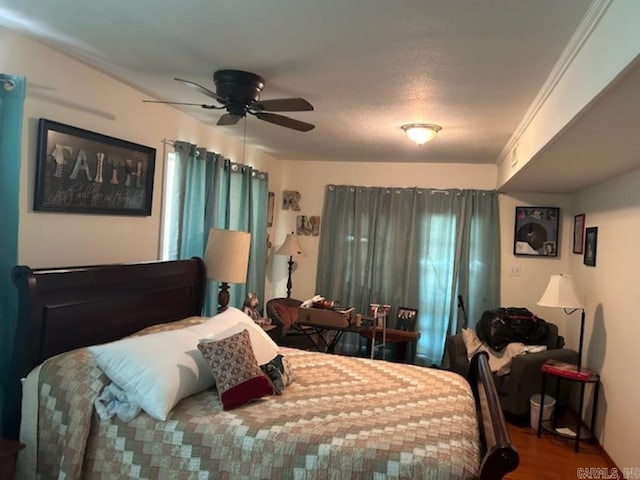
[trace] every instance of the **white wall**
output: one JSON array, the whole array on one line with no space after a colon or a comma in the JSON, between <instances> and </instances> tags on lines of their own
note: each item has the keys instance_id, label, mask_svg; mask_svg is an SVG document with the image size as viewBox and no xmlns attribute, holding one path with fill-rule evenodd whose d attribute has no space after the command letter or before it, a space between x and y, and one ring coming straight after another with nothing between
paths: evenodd
<instances>
[{"instance_id":1,"label":"white wall","mask_svg":"<svg viewBox=\"0 0 640 480\"><path fill-rule=\"evenodd\" d=\"M550 275L569 272L572 247L573 214L571 197L567 195L529 194L509 195L501 194L499 198L501 237L500 241L501 255L501 288L500 297L502 306L516 306L525 307L546 320L558 325L561 335L565 335L565 317L561 310L541 307L536 304L547 286ZM515 206L535 206L560 207L560 215L558 257L538 257L516 256L513 253L515 226ZM520 276L512 274L514 268L520 268ZM573 349L575 345L569 344Z\"/></svg>"},{"instance_id":2,"label":"white wall","mask_svg":"<svg viewBox=\"0 0 640 480\"><path fill-rule=\"evenodd\" d=\"M640 400L640 358L638 354L638 340L640 336L640 283L638 279L640 272L640 170L592 187L578 193L574 198L575 213L586 213L586 227L598 226L596 267L583 266L581 257L576 255L571 258L571 271L586 303L586 318L584 348L584 364L600 373L602 383L598 416L598 430L600 442L619 467L638 467L640 448L636 440L640 431L640 416L637 411ZM572 325L573 339L577 342L578 326Z\"/></svg>"},{"instance_id":3,"label":"white wall","mask_svg":"<svg viewBox=\"0 0 640 480\"><path fill-rule=\"evenodd\" d=\"M283 165L281 189L286 190L295 190L301 193L301 211L280 210L281 191L276 192L276 209L279 213L279 220L274 243L276 249L282 244L287 233L295 230L296 215L322 215L325 185L329 184L366 186L403 187L482 189L490 190L495 188L496 169L494 165L394 163L390 165L373 162L351 163L346 162L292 161L284 161ZM322 292L315 292L315 282L318 252L319 237L300 236L300 242L306 257L296 258L297 267L293 274L293 284L292 297L303 299ZM286 292L287 268L287 257L273 255L271 260L274 266L273 285L273 296L284 296ZM321 217L321 230L324 223L332 220Z\"/></svg>"},{"instance_id":4,"label":"white wall","mask_svg":"<svg viewBox=\"0 0 640 480\"><path fill-rule=\"evenodd\" d=\"M35 267L90 264L152 260L158 258L165 145L161 141L166 138L191 141L240 162L242 152L241 142L222 134L214 127L207 126L168 106L143 104L144 95L104 74L35 41L0 27L0 55L4 72L27 76L20 185L19 262ZM46 213L33 211L37 130L37 120L42 117L152 147L157 149L152 215L148 217ZM277 186L280 167L279 162L255 149L247 148L247 164L269 171L271 184Z\"/></svg>"}]
</instances>

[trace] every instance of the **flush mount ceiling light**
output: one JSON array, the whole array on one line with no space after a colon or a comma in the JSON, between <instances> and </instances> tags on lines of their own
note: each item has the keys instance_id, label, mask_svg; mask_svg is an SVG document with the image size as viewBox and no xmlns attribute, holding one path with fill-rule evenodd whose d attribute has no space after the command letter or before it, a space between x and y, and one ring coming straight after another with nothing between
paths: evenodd
<instances>
[{"instance_id":1,"label":"flush mount ceiling light","mask_svg":"<svg viewBox=\"0 0 640 480\"><path fill-rule=\"evenodd\" d=\"M408 137L419 145L421 145L433 139L436 135L443 127L433 124L423 124L415 123L413 124L407 124L401 126L402 130L406 133Z\"/></svg>"}]
</instances>

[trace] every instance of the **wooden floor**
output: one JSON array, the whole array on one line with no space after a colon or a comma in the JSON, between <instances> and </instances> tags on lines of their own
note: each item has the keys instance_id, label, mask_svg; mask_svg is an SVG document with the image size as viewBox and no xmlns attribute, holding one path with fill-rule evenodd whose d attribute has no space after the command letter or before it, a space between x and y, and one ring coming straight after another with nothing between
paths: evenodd
<instances>
[{"instance_id":1,"label":"wooden floor","mask_svg":"<svg viewBox=\"0 0 640 480\"><path fill-rule=\"evenodd\" d=\"M520 459L519 467L504 478L514 480L543 479L547 480L562 479L577 479L577 468L597 468L606 467L610 471L614 466L598 448L587 441L581 441L579 452L574 452L574 441L542 433L541 438L537 438L536 431L529 426L522 426L508 423L509 432L513 443L517 448Z\"/></svg>"}]
</instances>

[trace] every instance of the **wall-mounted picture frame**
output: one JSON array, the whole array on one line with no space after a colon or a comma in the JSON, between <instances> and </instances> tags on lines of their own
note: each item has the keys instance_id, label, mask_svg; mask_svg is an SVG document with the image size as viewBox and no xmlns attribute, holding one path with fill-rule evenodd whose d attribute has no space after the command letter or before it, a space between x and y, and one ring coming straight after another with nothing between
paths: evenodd
<instances>
[{"instance_id":1,"label":"wall-mounted picture frame","mask_svg":"<svg viewBox=\"0 0 640 480\"><path fill-rule=\"evenodd\" d=\"M156 149L46 119L39 120L34 210L49 212L146 216L151 215Z\"/></svg>"},{"instance_id":2,"label":"wall-mounted picture frame","mask_svg":"<svg viewBox=\"0 0 640 480\"><path fill-rule=\"evenodd\" d=\"M398 307L396 315L396 329L401 330L414 332L417 319L418 311L419 310L405 307Z\"/></svg>"},{"instance_id":3,"label":"wall-mounted picture frame","mask_svg":"<svg viewBox=\"0 0 640 480\"><path fill-rule=\"evenodd\" d=\"M299 236L319 236L320 228L320 216L296 215L296 234Z\"/></svg>"},{"instance_id":4,"label":"wall-mounted picture frame","mask_svg":"<svg viewBox=\"0 0 640 480\"><path fill-rule=\"evenodd\" d=\"M518 206L515 209L515 224L513 253L517 256L550 257L557 257L558 253L559 223L560 208L556 207Z\"/></svg>"},{"instance_id":5,"label":"wall-mounted picture frame","mask_svg":"<svg viewBox=\"0 0 640 480\"><path fill-rule=\"evenodd\" d=\"M319 236L320 230L320 216L310 216L309 219L310 219L311 227L311 235L314 236Z\"/></svg>"},{"instance_id":6,"label":"wall-mounted picture frame","mask_svg":"<svg viewBox=\"0 0 640 480\"><path fill-rule=\"evenodd\" d=\"M585 243L583 263L588 266L596 267L597 241L598 231L598 227L590 227L585 230Z\"/></svg>"},{"instance_id":7,"label":"wall-mounted picture frame","mask_svg":"<svg viewBox=\"0 0 640 480\"><path fill-rule=\"evenodd\" d=\"M574 216L573 242L573 253L578 254L584 254L584 240L585 218L586 218L585 214L579 214Z\"/></svg>"},{"instance_id":8,"label":"wall-mounted picture frame","mask_svg":"<svg viewBox=\"0 0 640 480\"><path fill-rule=\"evenodd\" d=\"M300 211L301 209L299 203L301 199L301 195L298 191L288 190L283 191L282 205L282 209L285 210Z\"/></svg>"},{"instance_id":9,"label":"wall-mounted picture frame","mask_svg":"<svg viewBox=\"0 0 640 480\"><path fill-rule=\"evenodd\" d=\"M268 192L268 202L267 223L267 227L273 227L275 200L275 196L274 192Z\"/></svg>"}]
</instances>

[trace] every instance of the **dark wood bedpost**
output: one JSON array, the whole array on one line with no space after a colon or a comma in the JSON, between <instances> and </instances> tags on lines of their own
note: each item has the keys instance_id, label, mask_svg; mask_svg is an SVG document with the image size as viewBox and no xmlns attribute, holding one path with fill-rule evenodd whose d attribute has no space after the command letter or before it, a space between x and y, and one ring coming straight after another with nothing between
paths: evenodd
<instances>
[{"instance_id":1,"label":"dark wood bedpost","mask_svg":"<svg viewBox=\"0 0 640 480\"><path fill-rule=\"evenodd\" d=\"M511 442L499 401L488 362L488 353L480 352L473 357L471 361L468 378L475 399L481 443L483 450L479 476L479 480L493 480L502 479L504 475L516 469L519 463L519 457L517 451Z\"/></svg>"},{"instance_id":2,"label":"dark wood bedpost","mask_svg":"<svg viewBox=\"0 0 640 480\"><path fill-rule=\"evenodd\" d=\"M5 401L2 422L3 429L2 436L11 439L18 439L20 426L21 396L22 387L21 382L23 365L27 362L27 345L30 343L28 337L32 320L28 317L29 305L36 302L32 295L35 285L35 278L30 267L18 266L12 269L12 279L18 290L18 308L8 376L6 384ZM40 337L40 332L36 329L40 326L35 322L36 330L32 331L36 339Z\"/></svg>"}]
</instances>

